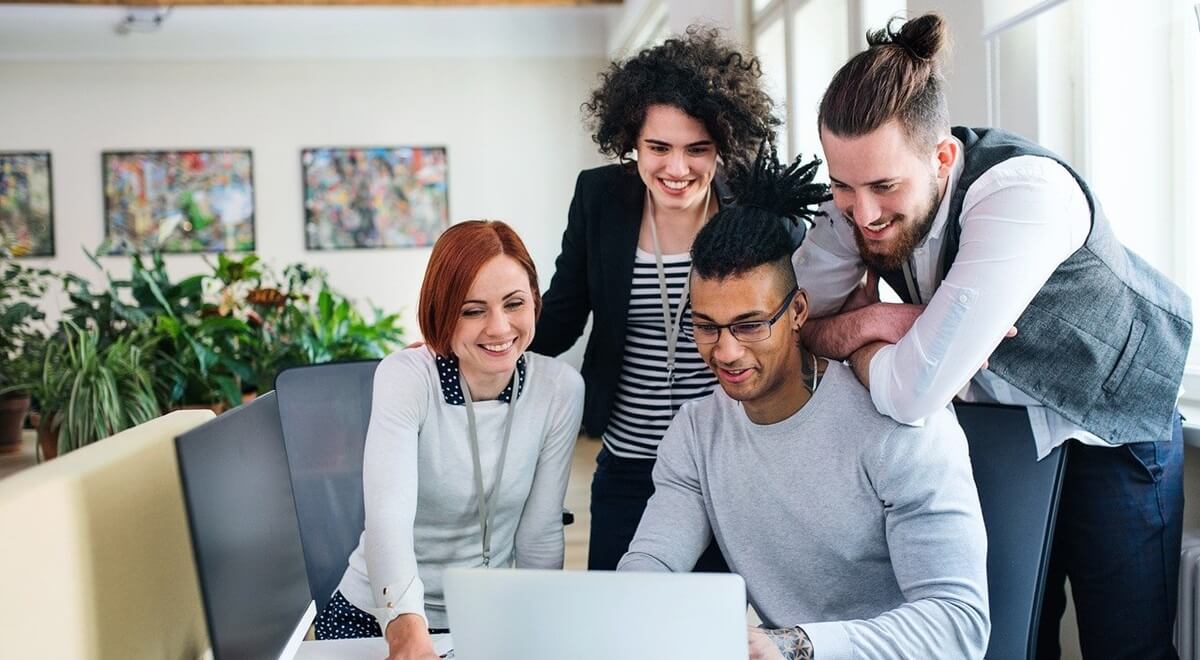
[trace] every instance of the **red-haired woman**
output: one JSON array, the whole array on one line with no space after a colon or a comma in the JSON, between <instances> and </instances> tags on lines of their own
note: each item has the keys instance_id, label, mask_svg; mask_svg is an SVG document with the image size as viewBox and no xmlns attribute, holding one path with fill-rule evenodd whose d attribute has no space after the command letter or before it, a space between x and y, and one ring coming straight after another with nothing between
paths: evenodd
<instances>
[{"instance_id":1,"label":"red-haired woman","mask_svg":"<svg viewBox=\"0 0 1200 660\"><path fill-rule=\"evenodd\" d=\"M584 395L581 375L561 362L524 351L531 341L541 303L535 268L523 243L511 228L498 221L470 221L451 226L434 245L419 298L419 324L427 345L394 353L380 363L375 376L373 406L364 453L365 530L335 595L316 621L317 638L385 636L390 659L435 658L430 633L443 632L447 624L441 576L448 567L562 568L564 547L561 514L575 438L580 426Z\"/></svg>"}]
</instances>

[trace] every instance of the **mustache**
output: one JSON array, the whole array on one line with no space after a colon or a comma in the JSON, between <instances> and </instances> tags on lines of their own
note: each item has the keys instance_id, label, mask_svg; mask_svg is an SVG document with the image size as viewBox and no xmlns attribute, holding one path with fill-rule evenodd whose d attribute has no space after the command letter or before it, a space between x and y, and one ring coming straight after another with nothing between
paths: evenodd
<instances>
[{"instance_id":1,"label":"mustache","mask_svg":"<svg viewBox=\"0 0 1200 660\"><path fill-rule=\"evenodd\" d=\"M861 229L856 221L852 212L843 212L843 220L848 223L856 232L861 232ZM883 224L905 220L907 216L900 214L894 214L883 223ZM876 224L884 220L881 217L881 219L869 224Z\"/></svg>"}]
</instances>

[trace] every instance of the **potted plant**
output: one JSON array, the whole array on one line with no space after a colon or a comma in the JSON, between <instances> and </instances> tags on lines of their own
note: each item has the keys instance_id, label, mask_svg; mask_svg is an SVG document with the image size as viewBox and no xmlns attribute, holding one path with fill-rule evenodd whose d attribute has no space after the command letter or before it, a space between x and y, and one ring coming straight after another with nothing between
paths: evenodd
<instances>
[{"instance_id":1,"label":"potted plant","mask_svg":"<svg viewBox=\"0 0 1200 660\"><path fill-rule=\"evenodd\" d=\"M22 427L31 403L30 390L34 381L40 377L42 348L46 344L43 330L44 314L36 304L46 293L49 271L24 267L5 257L0 275L0 369L0 454L20 451Z\"/></svg>"},{"instance_id":2,"label":"potted plant","mask_svg":"<svg viewBox=\"0 0 1200 660\"><path fill-rule=\"evenodd\" d=\"M42 393L49 402L43 412L43 425L59 423L58 452L64 453L157 417L160 410L155 394L150 363L154 355L154 339L145 337L142 332L132 332L116 338L107 346L102 347L101 335L97 328L83 328L70 321L63 321L61 339L48 343L44 364Z\"/></svg>"}]
</instances>

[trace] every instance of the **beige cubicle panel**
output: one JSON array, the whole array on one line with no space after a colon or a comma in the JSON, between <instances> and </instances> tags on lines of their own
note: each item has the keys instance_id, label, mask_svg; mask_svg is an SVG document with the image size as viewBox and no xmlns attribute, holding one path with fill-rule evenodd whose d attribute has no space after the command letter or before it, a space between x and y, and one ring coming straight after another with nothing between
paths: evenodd
<instances>
[{"instance_id":1,"label":"beige cubicle panel","mask_svg":"<svg viewBox=\"0 0 1200 660\"><path fill-rule=\"evenodd\" d=\"M171 413L0 481L0 593L0 658L87 658L195 660L207 650L208 644L174 446L174 438L214 417L210 410L191 410Z\"/></svg>"}]
</instances>

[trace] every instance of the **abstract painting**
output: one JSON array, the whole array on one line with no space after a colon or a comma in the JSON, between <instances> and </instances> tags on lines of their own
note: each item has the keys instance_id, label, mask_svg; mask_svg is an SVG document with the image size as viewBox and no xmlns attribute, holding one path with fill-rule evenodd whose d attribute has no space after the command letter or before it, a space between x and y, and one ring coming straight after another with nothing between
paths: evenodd
<instances>
[{"instance_id":1,"label":"abstract painting","mask_svg":"<svg viewBox=\"0 0 1200 660\"><path fill-rule=\"evenodd\" d=\"M49 152L0 152L0 249L14 257L48 257L54 255L51 168L51 161Z\"/></svg>"},{"instance_id":2,"label":"abstract painting","mask_svg":"<svg viewBox=\"0 0 1200 660\"><path fill-rule=\"evenodd\" d=\"M253 171L252 156L250 150L181 150L171 151L106 152L102 155L105 203L105 230L104 254L121 254L158 249L169 253L250 251L255 250Z\"/></svg>"},{"instance_id":3,"label":"abstract painting","mask_svg":"<svg viewBox=\"0 0 1200 660\"><path fill-rule=\"evenodd\" d=\"M432 245L449 223L446 149L442 147L366 147L362 148L320 148L304 149L301 155L304 190L306 245L309 250L360 248L418 247Z\"/></svg>"}]
</instances>

